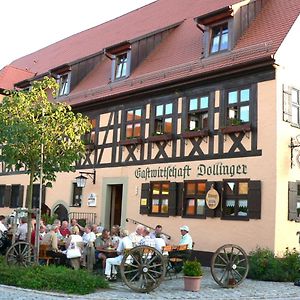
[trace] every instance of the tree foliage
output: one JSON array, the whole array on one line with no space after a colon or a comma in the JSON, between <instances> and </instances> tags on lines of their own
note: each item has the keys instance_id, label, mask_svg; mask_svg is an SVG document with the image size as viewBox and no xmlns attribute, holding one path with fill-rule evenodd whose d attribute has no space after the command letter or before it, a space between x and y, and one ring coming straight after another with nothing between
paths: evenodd
<instances>
[{"instance_id":1,"label":"tree foliage","mask_svg":"<svg viewBox=\"0 0 300 300\"><path fill-rule=\"evenodd\" d=\"M84 155L85 151L85 147L82 141L82 135L90 130L91 126L87 117L72 112L71 107L64 104L48 100L51 92L55 96L57 89L57 85L54 79L46 77L41 81L35 81L32 85L31 91L11 91L3 100L0 110L0 144L2 144L2 148L0 160L5 162L8 169L14 168L18 171L20 169L33 176L33 181L35 181L40 177L41 161L41 144L43 144L43 181L54 181L56 177L56 172L64 172L75 171L74 162Z\"/></svg>"}]
</instances>

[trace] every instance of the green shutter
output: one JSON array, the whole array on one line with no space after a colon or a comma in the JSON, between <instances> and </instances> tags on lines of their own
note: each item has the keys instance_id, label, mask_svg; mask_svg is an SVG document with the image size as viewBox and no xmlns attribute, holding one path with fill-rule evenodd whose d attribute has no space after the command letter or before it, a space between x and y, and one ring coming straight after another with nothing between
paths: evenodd
<instances>
[{"instance_id":1,"label":"green shutter","mask_svg":"<svg viewBox=\"0 0 300 300\"><path fill-rule=\"evenodd\" d=\"M248 215L250 219L261 219L261 181L249 181L248 200Z\"/></svg>"},{"instance_id":2,"label":"green shutter","mask_svg":"<svg viewBox=\"0 0 300 300\"><path fill-rule=\"evenodd\" d=\"M149 213L149 209L150 203L149 205L150 197L150 184L148 183L143 183L141 187L141 191L140 208L140 214L147 214Z\"/></svg>"},{"instance_id":3,"label":"green shutter","mask_svg":"<svg viewBox=\"0 0 300 300\"><path fill-rule=\"evenodd\" d=\"M288 182L288 220L292 221L296 219L297 217L297 188L299 183L295 182Z\"/></svg>"},{"instance_id":4,"label":"green shutter","mask_svg":"<svg viewBox=\"0 0 300 300\"><path fill-rule=\"evenodd\" d=\"M172 216L176 216L177 212L176 208L177 206L177 184L175 182L171 182L173 183L170 183L169 195L169 199L168 203L169 207L169 215Z\"/></svg>"}]
</instances>

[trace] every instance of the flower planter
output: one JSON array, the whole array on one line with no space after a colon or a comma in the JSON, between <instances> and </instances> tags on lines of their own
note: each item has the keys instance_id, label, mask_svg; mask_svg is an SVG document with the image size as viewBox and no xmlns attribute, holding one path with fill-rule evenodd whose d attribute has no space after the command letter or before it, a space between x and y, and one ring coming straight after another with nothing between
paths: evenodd
<instances>
[{"instance_id":1,"label":"flower planter","mask_svg":"<svg viewBox=\"0 0 300 300\"><path fill-rule=\"evenodd\" d=\"M207 129L202 129L204 130L190 131L182 132L182 134L181 134L183 138L188 138L186 139L190 138L201 137L205 137L209 135L209 130Z\"/></svg>"},{"instance_id":2,"label":"flower planter","mask_svg":"<svg viewBox=\"0 0 300 300\"><path fill-rule=\"evenodd\" d=\"M195 292L200 290L200 288L202 276L184 276L184 290L188 291L192 291Z\"/></svg>"},{"instance_id":3,"label":"flower planter","mask_svg":"<svg viewBox=\"0 0 300 300\"><path fill-rule=\"evenodd\" d=\"M168 141L173 139L173 135L171 134L160 134L162 135L158 135L150 136L148 137L148 141L153 142L155 142Z\"/></svg>"},{"instance_id":4,"label":"flower planter","mask_svg":"<svg viewBox=\"0 0 300 300\"><path fill-rule=\"evenodd\" d=\"M231 125L221 129L221 132L224 134L239 132L249 132L251 131L251 127L250 124L243 124L239 125Z\"/></svg>"},{"instance_id":5,"label":"flower planter","mask_svg":"<svg viewBox=\"0 0 300 300\"><path fill-rule=\"evenodd\" d=\"M122 145L132 145L141 144L143 142L142 138L133 138L131 139L126 139L119 142L121 146Z\"/></svg>"}]
</instances>

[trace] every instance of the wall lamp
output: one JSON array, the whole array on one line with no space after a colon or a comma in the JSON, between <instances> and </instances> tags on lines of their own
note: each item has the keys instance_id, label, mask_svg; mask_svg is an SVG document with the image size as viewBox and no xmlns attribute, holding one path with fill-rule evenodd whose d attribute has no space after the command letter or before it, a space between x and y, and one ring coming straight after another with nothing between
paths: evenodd
<instances>
[{"instance_id":1,"label":"wall lamp","mask_svg":"<svg viewBox=\"0 0 300 300\"><path fill-rule=\"evenodd\" d=\"M79 172L80 174L81 175L75 178L76 179L76 183L78 188L84 188L86 184L86 180L88 179L87 177L83 176L83 174L88 176L89 177L93 180L93 184L95 184L96 180L96 172L95 168L93 172Z\"/></svg>"}]
</instances>

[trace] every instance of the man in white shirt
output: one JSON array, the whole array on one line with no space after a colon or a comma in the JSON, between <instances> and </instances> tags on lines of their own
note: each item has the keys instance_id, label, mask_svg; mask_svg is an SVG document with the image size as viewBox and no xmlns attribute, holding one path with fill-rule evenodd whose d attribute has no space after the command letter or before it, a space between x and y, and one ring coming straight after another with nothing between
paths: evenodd
<instances>
[{"instance_id":1,"label":"man in white shirt","mask_svg":"<svg viewBox=\"0 0 300 300\"><path fill-rule=\"evenodd\" d=\"M5 216L1 215L0 216L0 231L3 232L7 231L7 229L5 225L3 223L4 219L5 221Z\"/></svg>"},{"instance_id":2,"label":"man in white shirt","mask_svg":"<svg viewBox=\"0 0 300 300\"><path fill-rule=\"evenodd\" d=\"M155 230L150 233L150 237L154 239L158 237L158 235L160 239L161 237L164 241L166 245L167 243L167 238L162 232L162 227L161 225L157 225L155 228Z\"/></svg>"},{"instance_id":3,"label":"man in white shirt","mask_svg":"<svg viewBox=\"0 0 300 300\"><path fill-rule=\"evenodd\" d=\"M133 247L139 244L139 243L143 237L144 227L143 225L139 224L138 224L136 228L136 231L131 233L129 236L129 237L131 240L133 244Z\"/></svg>"},{"instance_id":4,"label":"man in white shirt","mask_svg":"<svg viewBox=\"0 0 300 300\"><path fill-rule=\"evenodd\" d=\"M132 240L130 239L128 235L128 231L124 229L120 229L120 235L121 239L118 246L117 250L118 256L114 258L106 258L105 275L107 280L115 280L117 272L114 266L116 265L120 265L122 261L124 255L125 249L130 249L133 247Z\"/></svg>"},{"instance_id":5,"label":"man in white shirt","mask_svg":"<svg viewBox=\"0 0 300 300\"><path fill-rule=\"evenodd\" d=\"M143 233L143 237L138 244L138 245L142 245L149 246L155 248L155 241L154 239L150 237L150 229L148 227L144 227Z\"/></svg>"},{"instance_id":6,"label":"man in white shirt","mask_svg":"<svg viewBox=\"0 0 300 300\"><path fill-rule=\"evenodd\" d=\"M18 228L17 227L16 236L18 241L26 241L27 239L27 234L28 228L27 219L26 217L22 217L20 220L20 224Z\"/></svg>"},{"instance_id":7,"label":"man in white shirt","mask_svg":"<svg viewBox=\"0 0 300 300\"><path fill-rule=\"evenodd\" d=\"M193 243L191 235L189 233L189 227L185 225L180 227L181 234L181 238L179 242L179 245L188 245L187 248L188 250L193 248Z\"/></svg>"}]
</instances>

